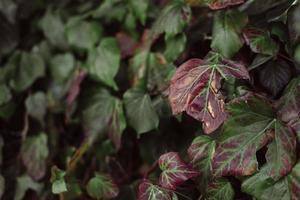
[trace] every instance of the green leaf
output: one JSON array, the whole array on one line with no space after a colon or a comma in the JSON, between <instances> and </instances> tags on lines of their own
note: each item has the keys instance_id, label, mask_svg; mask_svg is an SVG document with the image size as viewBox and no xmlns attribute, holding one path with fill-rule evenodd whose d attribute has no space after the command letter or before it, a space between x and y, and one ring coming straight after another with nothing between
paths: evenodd
<instances>
[{"instance_id":1,"label":"green leaf","mask_svg":"<svg viewBox=\"0 0 300 200\"><path fill-rule=\"evenodd\" d=\"M248 20L247 16L240 12L235 10L230 10L226 11L222 11L215 13L214 19L212 40L211 47L214 50L220 53L224 56L228 58L232 57L236 53L238 52L243 45L243 42L241 38L241 34L242 30L246 25L248 21Z\"/></svg>"},{"instance_id":2,"label":"green leaf","mask_svg":"<svg viewBox=\"0 0 300 200\"><path fill-rule=\"evenodd\" d=\"M121 140L122 134L126 126L126 122L122 102L117 98L111 95L107 90L100 88L94 88L86 93L87 97L86 101L84 102L85 106L83 110L83 120L84 126L89 136L94 140L98 135L102 133L107 132L110 138L115 145L118 150L121 145Z\"/></svg>"},{"instance_id":3,"label":"green leaf","mask_svg":"<svg viewBox=\"0 0 300 200\"><path fill-rule=\"evenodd\" d=\"M199 136L194 139L192 143L188 149L188 154L192 164L193 164L194 168L198 170L201 174L200 179L201 191L205 191L211 179L212 171L212 162L214 155L216 144L216 142L211 138L207 136Z\"/></svg>"},{"instance_id":4,"label":"green leaf","mask_svg":"<svg viewBox=\"0 0 300 200\"><path fill-rule=\"evenodd\" d=\"M293 45L300 41L300 27L299 23L300 17L300 5L299 3L294 5L289 9L287 17L288 26L289 36L290 36L289 38L292 45Z\"/></svg>"},{"instance_id":5,"label":"green leaf","mask_svg":"<svg viewBox=\"0 0 300 200\"><path fill-rule=\"evenodd\" d=\"M270 105L256 97L249 96L238 100L229 105L227 109L231 113L231 117L227 121L224 126L223 130L218 140L218 144L213 161L213 168L215 176L225 176L230 175L241 176L250 175L258 170L258 163L256 159L256 152L270 141L273 137L268 130L270 130L274 124L274 114Z\"/></svg>"},{"instance_id":6,"label":"green leaf","mask_svg":"<svg viewBox=\"0 0 300 200\"><path fill-rule=\"evenodd\" d=\"M61 54L54 56L51 60L50 67L50 71L53 79L61 83L69 79L69 78L75 67L75 59L73 55L74 54L67 53L65 54Z\"/></svg>"},{"instance_id":7,"label":"green leaf","mask_svg":"<svg viewBox=\"0 0 300 200\"><path fill-rule=\"evenodd\" d=\"M28 96L25 102L26 108L27 111L30 116L36 119L43 125L44 125L44 117L46 113L47 106L47 102L46 95L42 92L37 92L33 94L29 96Z\"/></svg>"},{"instance_id":8,"label":"green leaf","mask_svg":"<svg viewBox=\"0 0 300 200\"><path fill-rule=\"evenodd\" d=\"M40 22L40 25L43 32L48 41L53 45L62 49L66 49L68 45L67 44L65 34L65 26L60 16L58 11L53 11L52 9L48 9L43 17Z\"/></svg>"},{"instance_id":9,"label":"green leaf","mask_svg":"<svg viewBox=\"0 0 300 200\"><path fill-rule=\"evenodd\" d=\"M191 9L186 5L185 5L183 1L179 0L175 0L170 4L163 9L160 14L157 18L153 25L152 29L153 33L154 36L162 33L166 33L167 36L175 35L182 32L185 26L186 26L190 19L191 15Z\"/></svg>"},{"instance_id":10,"label":"green leaf","mask_svg":"<svg viewBox=\"0 0 300 200\"><path fill-rule=\"evenodd\" d=\"M210 184L209 184L206 195L206 199L209 200L233 200L234 198L234 190L231 184L227 179L221 178L222 179L218 179Z\"/></svg>"},{"instance_id":11,"label":"green leaf","mask_svg":"<svg viewBox=\"0 0 300 200\"><path fill-rule=\"evenodd\" d=\"M268 169L264 166L260 171L260 172L256 174L245 180L242 184L242 191L247 193L260 200L270 200L268 199L277 200L290 200L288 199L297 200L300 195L300 162L298 162L290 173L285 177L275 182L274 180L269 177L267 173Z\"/></svg>"},{"instance_id":12,"label":"green leaf","mask_svg":"<svg viewBox=\"0 0 300 200\"><path fill-rule=\"evenodd\" d=\"M272 39L269 32L258 29L252 28L250 28L245 30L244 29L243 33L246 43L250 46L251 50L256 53L260 53L266 55L274 56L278 53L279 49L279 45Z\"/></svg>"},{"instance_id":13,"label":"green leaf","mask_svg":"<svg viewBox=\"0 0 300 200\"><path fill-rule=\"evenodd\" d=\"M40 55L33 53L22 52L20 56L20 61L14 67L13 73L13 77L10 83L10 86L18 92L24 91L25 90L29 88L37 79L45 75L45 65L44 61L40 56Z\"/></svg>"},{"instance_id":14,"label":"green leaf","mask_svg":"<svg viewBox=\"0 0 300 200\"><path fill-rule=\"evenodd\" d=\"M39 135L27 137L23 143L21 149L21 156L24 164L27 170L27 173L35 180L39 180L44 177L44 176L46 172L46 160L49 154L47 140L47 135L44 133L40 133Z\"/></svg>"},{"instance_id":15,"label":"green leaf","mask_svg":"<svg viewBox=\"0 0 300 200\"><path fill-rule=\"evenodd\" d=\"M43 187L43 185L33 180L28 176L26 175L24 175L19 177L18 176L17 180L15 193L14 200L22 200L25 195L27 190L33 190L37 192L38 193L40 193Z\"/></svg>"},{"instance_id":16,"label":"green leaf","mask_svg":"<svg viewBox=\"0 0 300 200\"><path fill-rule=\"evenodd\" d=\"M140 22L144 25L145 25L147 14L148 4L148 0L129 0L130 8L131 6L132 11L136 17L137 18L138 18Z\"/></svg>"},{"instance_id":17,"label":"green leaf","mask_svg":"<svg viewBox=\"0 0 300 200\"><path fill-rule=\"evenodd\" d=\"M101 81L107 85L110 86L116 90L118 88L114 80L115 77L119 69L120 61L120 52L116 39L112 38L104 38L96 49L94 49L89 52L88 65L88 69L90 74L96 79Z\"/></svg>"},{"instance_id":18,"label":"green leaf","mask_svg":"<svg viewBox=\"0 0 300 200\"><path fill-rule=\"evenodd\" d=\"M119 191L118 187L114 184L111 178L107 175L96 173L95 177L91 178L88 183L87 186L87 191L90 196L98 200L103 199L110 199L114 198L118 195Z\"/></svg>"},{"instance_id":19,"label":"green leaf","mask_svg":"<svg viewBox=\"0 0 300 200\"><path fill-rule=\"evenodd\" d=\"M0 106L1 106L6 103L10 101L12 97L10 89L5 85L3 84L1 85L0 86Z\"/></svg>"},{"instance_id":20,"label":"green leaf","mask_svg":"<svg viewBox=\"0 0 300 200\"><path fill-rule=\"evenodd\" d=\"M69 44L74 47L80 49L88 50L94 47L101 37L103 32L102 28L98 23L94 22L90 22L81 20L79 17L70 18L66 26L66 36Z\"/></svg>"},{"instance_id":21,"label":"green leaf","mask_svg":"<svg viewBox=\"0 0 300 200\"><path fill-rule=\"evenodd\" d=\"M52 184L52 193L55 194L59 194L68 191L67 188L66 183L64 179L64 177L66 174L66 172L61 170L55 166L54 165L51 169L51 178L50 180Z\"/></svg>"},{"instance_id":22,"label":"green leaf","mask_svg":"<svg viewBox=\"0 0 300 200\"><path fill-rule=\"evenodd\" d=\"M166 38L166 48L164 52L164 54L166 58L167 61L172 62L177 59L178 56L184 51L186 43L186 36L183 34L179 34L175 36L173 36Z\"/></svg>"},{"instance_id":23,"label":"green leaf","mask_svg":"<svg viewBox=\"0 0 300 200\"><path fill-rule=\"evenodd\" d=\"M124 95L124 102L126 110L126 114L128 118L128 122L130 126L134 128L138 134L139 135L143 133L147 132L158 127L159 123L159 118L152 105L151 100L149 95L138 89L132 89L127 91Z\"/></svg>"},{"instance_id":24,"label":"green leaf","mask_svg":"<svg viewBox=\"0 0 300 200\"><path fill-rule=\"evenodd\" d=\"M280 179L281 177L286 175L291 171L293 167L296 162L296 138L294 134L291 130L290 128L284 126L281 122L277 120L274 124L273 131L274 129L274 139L272 143L268 145L268 150L266 154L266 157L267 165L269 169L269 176L276 180Z\"/></svg>"}]
</instances>

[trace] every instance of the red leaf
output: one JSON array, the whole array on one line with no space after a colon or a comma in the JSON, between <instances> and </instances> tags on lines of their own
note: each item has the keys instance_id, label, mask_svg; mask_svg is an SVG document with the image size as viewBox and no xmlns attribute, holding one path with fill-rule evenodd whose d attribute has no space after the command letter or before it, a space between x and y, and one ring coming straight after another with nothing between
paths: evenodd
<instances>
[{"instance_id":1,"label":"red leaf","mask_svg":"<svg viewBox=\"0 0 300 200\"><path fill-rule=\"evenodd\" d=\"M159 165L162 171L162 172L159 179L159 184L163 187L167 189L175 190L177 186L181 184L187 180L193 177L195 177L199 175L192 167L188 165L183 161L181 159L178 154L178 153L174 152L170 152L163 155L159 158Z\"/></svg>"},{"instance_id":2,"label":"red leaf","mask_svg":"<svg viewBox=\"0 0 300 200\"><path fill-rule=\"evenodd\" d=\"M177 195L173 192L160 187L151 183L147 180L143 180L140 184L139 186L138 193L138 200L151 200L155 199L160 200L173 200L177 199L176 196Z\"/></svg>"},{"instance_id":3,"label":"red leaf","mask_svg":"<svg viewBox=\"0 0 300 200\"><path fill-rule=\"evenodd\" d=\"M131 36L124 32L119 32L116 34L116 38L119 44L121 52L121 57L124 58L132 56L134 54L137 47L137 43L135 42Z\"/></svg>"},{"instance_id":4,"label":"red leaf","mask_svg":"<svg viewBox=\"0 0 300 200\"><path fill-rule=\"evenodd\" d=\"M249 75L246 68L244 66L229 60L223 58L218 54L210 53L205 60L197 59L191 59L180 66L177 70L171 81L169 93L169 99L172 108L173 114L177 114L186 111L189 115L198 120L203 122L203 128L205 133L209 134L216 130L225 120L227 115L224 110L224 98L220 91L222 78L233 77L244 79L249 79Z\"/></svg>"},{"instance_id":5,"label":"red leaf","mask_svg":"<svg viewBox=\"0 0 300 200\"><path fill-rule=\"evenodd\" d=\"M80 70L75 77L72 82L67 98L67 104L69 108L71 106L78 95L80 91L80 85L86 76L87 74L84 70Z\"/></svg>"}]
</instances>

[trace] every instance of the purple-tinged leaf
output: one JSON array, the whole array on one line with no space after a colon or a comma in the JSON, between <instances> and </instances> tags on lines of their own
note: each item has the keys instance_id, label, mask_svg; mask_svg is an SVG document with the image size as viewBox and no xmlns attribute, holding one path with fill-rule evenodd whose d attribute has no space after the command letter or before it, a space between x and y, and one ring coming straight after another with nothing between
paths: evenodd
<instances>
[{"instance_id":1,"label":"purple-tinged leaf","mask_svg":"<svg viewBox=\"0 0 300 200\"><path fill-rule=\"evenodd\" d=\"M114 198L118 196L119 190L117 186L109 175L95 173L97 174L92 178L89 181L87 185L87 191L90 196L98 200L103 199L110 199Z\"/></svg>"},{"instance_id":2,"label":"purple-tinged leaf","mask_svg":"<svg viewBox=\"0 0 300 200\"><path fill-rule=\"evenodd\" d=\"M174 152L168 152L170 153L163 154L159 159L159 165L162 172L159 179L159 184L163 187L167 189L176 190L176 187L191 178L195 177L199 175L194 169L183 161L180 157L178 153Z\"/></svg>"},{"instance_id":3,"label":"purple-tinged leaf","mask_svg":"<svg viewBox=\"0 0 300 200\"><path fill-rule=\"evenodd\" d=\"M207 136L200 136L196 138L195 138L192 143L190 147L188 149L188 154L192 164L193 164L194 168L198 170L200 173L201 188L206 188L211 178L212 170L212 160L214 155L216 143L214 140Z\"/></svg>"},{"instance_id":4,"label":"purple-tinged leaf","mask_svg":"<svg viewBox=\"0 0 300 200\"><path fill-rule=\"evenodd\" d=\"M279 50L279 46L271 37L269 32L254 28L249 28L243 31L243 35L247 45L249 45L252 51L256 53L264 54L265 55L269 55L273 56L277 54Z\"/></svg>"},{"instance_id":5,"label":"purple-tinged leaf","mask_svg":"<svg viewBox=\"0 0 300 200\"><path fill-rule=\"evenodd\" d=\"M289 127L285 127L282 123L277 120L274 124L274 131L274 139L272 143L268 145L268 150L266 154L267 165L269 169L269 176L273 178L275 180L277 180L283 176L287 175L292 169L296 161L296 139L295 135Z\"/></svg>"},{"instance_id":6,"label":"purple-tinged leaf","mask_svg":"<svg viewBox=\"0 0 300 200\"><path fill-rule=\"evenodd\" d=\"M244 66L229 60L223 58L218 54L214 53L210 53L205 60L199 59L192 59L182 64L177 70L171 81L169 93L169 99L172 109L174 115L186 111L191 116L198 120L203 122L203 128L205 133L209 134L216 130L225 120L227 115L224 110L224 98L220 91L222 78L234 77L238 78L247 79L249 78L249 74Z\"/></svg>"},{"instance_id":7,"label":"purple-tinged leaf","mask_svg":"<svg viewBox=\"0 0 300 200\"><path fill-rule=\"evenodd\" d=\"M263 166L259 173L256 174L245 180L242 184L242 191L247 193L251 195L257 199L264 200L270 200L268 199L277 200L298 200L300 196L300 161L294 167L292 171L286 176L278 181L275 181L268 176L268 166Z\"/></svg>"},{"instance_id":8,"label":"purple-tinged leaf","mask_svg":"<svg viewBox=\"0 0 300 200\"><path fill-rule=\"evenodd\" d=\"M245 2L245 0L186 0L188 4L193 5L191 6L196 6L204 4L207 4L212 10L216 10L223 9L227 7L228 7L241 4Z\"/></svg>"},{"instance_id":9,"label":"purple-tinged leaf","mask_svg":"<svg viewBox=\"0 0 300 200\"><path fill-rule=\"evenodd\" d=\"M155 185L151 183L147 180L143 180L139 185L138 191L138 195L137 199L140 200L177 200L177 197L175 193L169 190L164 189L157 185Z\"/></svg>"},{"instance_id":10,"label":"purple-tinged leaf","mask_svg":"<svg viewBox=\"0 0 300 200\"><path fill-rule=\"evenodd\" d=\"M219 143L217 147L213 161L213 168L215 176L225 176L229 175L240 176L250 175L258 170L258 163L256 159L256 152L270 141L274 136L270 130L274 124L274 115L271 107L265 102L253 96L246 96L248 97L237 100L229 105L228 109L231 114L229 120L225 123L223 131L218 140Z\"/></svg>"}]
</instances>

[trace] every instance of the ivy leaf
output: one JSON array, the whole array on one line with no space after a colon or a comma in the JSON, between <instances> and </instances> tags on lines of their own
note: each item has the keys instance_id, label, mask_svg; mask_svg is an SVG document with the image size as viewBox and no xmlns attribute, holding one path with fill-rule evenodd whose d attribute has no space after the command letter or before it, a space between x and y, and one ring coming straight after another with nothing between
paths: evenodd
<instances>
[{"instance_id":1,"label":"ivy leaf","mask_svg":"<svg viewBox=\"0 0 300 200\"><path fill-rule=\"evenodd\" d=\"M50 67L50 71L53 79L61 83L62 83L68 79L71 75L72 71L74 70L75 64L75 60L73 54L67 53L65 54L61 54L54 56L51 60Z\"/></svg>"},{"instance_id":2,"label":"ivy leaf","mask_svg":"<svg viewBox=\"0 0 300 200\"><path fill-rule=\"evenodd\" d=\"M300 136L300 78L298 77L292 80L286 88L282 97L278 100L277 104L278 110L278 115L282 121L283 120L286 123Z\"/></svg>"},{"instance_id":3,"label":"ivy leaf","mask_svg":"<svg viewBox=\"0 0 300 200\"><path fill-rule=\"evenodd\" d=\"M165 48L164 54L166 58L169 62L173 62L184 50L186 43L186 36L183 34L177 34L179 35L168 37L166 40L166 50Z\"/></svg>"},{"instance_id":4,"label":"ivy leaf","mask_svg":"<svg viewBox=\"0 0 300 200\"><path fill-rule=\"evenodd\" d=\"M143 25L145 25L147 14L148 4L148 0L129 0L130 7L131 7L134 14L139 20Z\"/></svg>"},{"instance_id":5,"label":"ivy leaf","mask_svg":"<svg viewBox=\"0 0 300 200\"><path fill-rule=\"evenodd\" d=\"M287 175L292 169L296 161L296 138L294 134L291 130L290 128L286 127L280 122L277 120L274 124L274 139L272 143L268 145L268 150L266 154L267 165L269 169L269 176L273 178L275 180L277 180L283 176Z\"/></svg>"},{"instance_id":6,"label":"ivy leaf","mask_svg":"<svg viewBox=\"0 0 300 200\"><path fill-rule=\"evenodd\" d=\"M217 12L214 17L213 31L211 47L214 50L220 53L224 56L228 58L232 57L235 53L237 53L242 46L243 46L243 42L241 32L242 34L242 30L246 25L248 21L248 20L247 16L240 12L235 10L230 10L222 12L224 11Z\"/></svg>"},{"instance_id":7,"label":"ivy leaf","mask_svg":"<svg viewBox=\"0 0 300 200\"><path fill-rule=\"evenodd\" d=\"M276 97L284 88L288 83L289 82L292 75L289 65L284 61L282 60L277 60L276 62L274 61L270 61L264 65L259 73L259 79L261 83L272 95Z\"/></svg>"},{"instance_id":8,"label":"ivy leaf","mask_svg":"<svg viewBox=\"0 0 300 200\"><path fill-rule=\"evenodd\" d=\"M15 193L14 200L22 200L24 197L26 193L26 191L30 189L36 191L38 193L40 193L43 187L43 185L39 183L38 183L33 180L28 176L26 175L25 175L18 177L17 180Z\"/></svg>"},{"instance_id":9,"label":"ivy leaf","mask_svg":"<svg viewBox=\"0 0 300 200\"><path fill-rule=\"evenodd\" d=\"M65 182L64 177L66 173L66 172L61 170L55 166L54 165L51 169L51 178L50 180L52 184L52 193L55 194L59 194L67 191L67 187Z\"/></svg>"},{"instance_id":10,"label":"ivy leaf","mask_svg":"<svg viewBox=\"0 0 300 200\"><path fill-rule=\"evenodd\" d=\"M207 136L198 136L198 137L194 139L191 145L188 149L188 154L192 164L193 164L194 168L198 170L200 172L200 176L201 184L200 182L201 187L205 191L207 186L210 181L212 172L212 162L215 150L216 144L214 140Z\"/></svg>"},{"instance_id":11,"label":"ivy leaf","mask_svg":"<svg viewBox=\"0 0 300 200\"><path fill-rule=\"evenodd\" d=\"M210 54L205 60L197 59L191 59L180 66L177 70L171 81L169 92L169 99L172 108L173 114L177 114L186 111L189 115L198 120L203 122L203 131L208 134L214 131L223 123L226 118L226 114L224 110L224 98L220 92L221 82L222 77L226 78L233 77L244 79L248 79L249 75L245 67L237 63L223 58L218 54Z\"/></svg>"},{"instance_id":12,"label":"ivy leaf","mask_svg":"<svg viewBox=\"0 0 300 200\"><path fill-rule=\"evenodd\" d=\"M185 5L184 1L178 0L180 1L174 1L163 9L158 17L154 23L152 29L154 37L155 36L162 33L166 33L167 36L175 35L183 31L183 29L189 21L191 16L191 12L190 8L186 5Z\"/></svg>"},{"instance_id":13,"label":"ivy leaf","mask_svg":"<svg viewBox=\"0 0 300 200\"><path fill-rule=\"evenodd\" d=\"M257 171L258 165L256 158L256 152L270 141L275 136L269 131L275 123L274 116L271 106L256 97L248 96L245 98L237 100L229 105L228 109L231 114L231 116L225 124L221 135L218 140L218 144L213 161L213 168L215 176L228 176L226 175L243 176L250 175Z\"/></svg>"},{"instance_id":14,"label":"ivy leaf","mask_svg":"<svg viewBox=\"0 0 300 200\"><path fill-rule=\"evenodd\" d=\"M65 26L58 12L51 9L48 9L43 17L40 22L40 25L43 32L48 41L53 45L61 48L62 49L66 49L68 45L66 41L67 41L65 35Z\"/></svg>"},{"instance_id":15,"label":"ivy leaf","mask_svg":"<svg viewBox=\"0 0 300 200\"><path fill-rule=\"evenodd\" d=\"M94 47L101 37L103 31L101 26L98 23L94 22L90 22L82 20L78 17L74 17L70 19L69 20L66 26L66 36L69 44L74 47L80 49L88 50Z\"/></svg>"},{"instance_id":16,"label":"ivy leaf","mask_svg":"<svg viewBox=\"0 0 300 200\"><path fill-rule=\"evenodd\" d=\"M247 45L249 45L252 51L256 53L273 56L277 54L279 50L279 46L271 37L269 32L266 32L260 29L253 28L249 28L243 31L243 35Z\"/></svg>"},{"instance_id":17,"label":"ivy leaf","mask_svg":"<svg viewBox=\"0 0 300 200\"><path fill-rule=\"evenodd\" d=\"M6 104L4 103L8 103L11 100L12 96L10 89L6 85L2 84L0 86L0 106Z\"/></svg>"},{"instance_id":18,"label":"ivy leaf","mask_svg":"<svg viewBox=\"0 0 300 200\"><path fill-rule=\"evenodd\" d=\"M159 183L162 187L167 189L176 190L177 186L178 186L187 180L194 177L198 176L198 173L187 164L183 161L181 159L178 153L174 152L170 152L160 156L159 161L159 165L162 172L159 178Z\"/></svg>"},{"instance_id":19,"label":"ivy leaf","mask_svg":"<svg viewBox=\"0 0 300 200\"><path fill-rule=\"evenodd\" d=\"M139 89L132 89L127 91L124 95L124 102L126 110L126 114L128 118L128 122L130 126L134 128L138 134L139 135L143 133L147 132L158 127L159 123L159 119L157 114L154 109L149 95L145 93Z\"/></svg>"},{"instance_id":20,"label":"ivy leaf","mask_svg":"<svg viewBox=\"0 0 300 200\"><path fill-rule=\"evenodd\" d=\"M294 167L292 171L285 177L275 182L274 180L269 177L267 173L268 169L264 166L259 173L256 174L245 180L242 184L242 191L247 193L258 199L265 200L271 199L278 200L288 199L295 200L300 196L300 161Z\"/></svg>"},{"instance_id":21,"label":"ivy leaf","mask_svg":"<svg viewBox=\"0 0 300 200\"><path fill-rule=\"evenodd\" d=\"M27 170L27 173L35 180L39 180L44 177L44 176L46 172L46 160L49 154L47 140L47 136L45 133L41 133L40 135L27 137L25 141L23 143L21 149L21 153L22 159Z\"/></svg>"},{"instance_id":22,"label":"ivy leaf","mask_svg":"<svg viewBox=\"0 0 300 200\"><path fill-rule=\"evenodd\" d=\"M42 92L37 92L33 94L29 96L28 96L25 102L26 108L27 111L30 116L36 119L43 125L44 125L44 117L46 113L47 106L47 102L46 95Z\"/></svg>"},{"instance_id":23,"label":"ivy leaf","mask_svg":"<svg viewBox=\"0 0 300 200\"><path fill-rule=\"evenodd\" d=\"M98 135L107 132L109 136L114 143L117 149L119 149L121 145L121 139L123 131L126 127L126 122L122 102L117 98L111 95L107 90L100 88L93 88L85 93L89 97L83 102L84 108L82 113L83 121L85 129L92 140L96 139Z\"/></svg>"},{"instance_id":24,"label":"ivy leaf","mask_svg":"<svg viewBox=\"0 0 300 200\"><path fill-rule=\"evenodd\" d=\"M178 200L178 199L175 193L170 190L167 190L151 183L147 180L143 180L139 185L138 191L138 195L137 200L174 200Z\"/></svg>"},{"instance_id":25,"label":"ivy leaf","mask_svg":"<svg viewBox=\"0 0 300 200\"><path fill-rule=\"evenodd\" d=\"M19 92L23 91L30 87L35 81L37 79L41 77L45 74L45 64L43 59L37 54L36 53L32 53L22 52L20 56L20 60L14 67L13 75L13 79L11 80L10 84L12 88Z\"/></svg>"},{"instance_id":26,"label":"ivy leaf","mask_svg":"<svg viewBox=\"0 0 300 200\"><path fill-rule=\"evenodd\" d=\"M186 0L188 4L195 6L199 5L206 4L213 10L223 9L227 7L236 5L241 4L245 2L244 0Z\"/></svg>"},{"instance_id":27,"label":"ivy leaf","mask_svg":"<svg viewBox=\"0 0 300 200\"><path fill-rule=\"evenodd\" d=\"M90 51L88 59L88 69L90 74L98 80L102 81L102 82L116 90L118 88L114 80L114 78L116 75L119 69L120 61L120 52L117 41L113 38L104 38L96 49Z\"/></svg>"},{"instance_id":28,"label":"ivy leaf","mask_svg":"<svg viewBox=\"0 0 300 200\"><path fill-rule=\"evenodd\" d=\"M134 55L135 51L137 47L137 44L131 36L124 32L119 32L116 34L116 38L118 42L120 49L121 53L121 57L124 58L130 57L130 56Z\"/></svg>"},{"instance_id":29,"label":"ivy leaf","mask_svg":"<svg viewBox=\"0 0 300 200\"><path fill-rule=\"evenodd\" d=\"M218 199L227 200L233 200L234 198L234 190L230 182L227 180L223 178L219 179L218 179L210 184L209 184L206 195L206 199L209 200L220 200Z\"/></svg>"},{"instance_id":30,"label":"ivy leaf","mask_svg":"<svg viewBox=\"0 0 300 200\"><path fill-rule=\"evenodd\" d=\"M288 30L291 42L292 45L300 41L300 27L299 23L300 17L299 10L300 12L300 4L295 4L297 5L294 5L289 9L287 17L288 26Z\"/></svg>"},{"instance_id":31,"label":"ivy leaf","mask_svg":"<svg viewBox=\"0 0 300 200\"><path fill-rule=\"evenodd\" d=\"M118 195L119 191L118 187L114 184L111 178L107 175L96 173L96 175L92 178L89 181L87 185L87 191L90 196L98 200L103 199L110 199L114 198Z\"/></svg>"}]
</instances>

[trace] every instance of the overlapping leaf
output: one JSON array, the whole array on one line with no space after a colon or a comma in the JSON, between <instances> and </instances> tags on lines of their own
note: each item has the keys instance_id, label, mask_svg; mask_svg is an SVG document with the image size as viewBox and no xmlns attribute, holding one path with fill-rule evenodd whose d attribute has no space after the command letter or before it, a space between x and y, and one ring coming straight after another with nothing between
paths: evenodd
<instances>
[{"instance_id":1,"label":"overlapping leaf","mask_svg":"<svg viewBox=\"0 0 300 200\"><path fill-rule=\"evenodd\" d=\"M137 199L140 200L176 200L178 199L175 193L169 190L167 190L157 185L152 184L152 183L147 180L143 180L139 185L138 191L138 195Z\"/></svg>"},{"instance_id":2,"label":"overlapping leaf","mask_svg":"<svg viewBox=\"0 0 300 200\"><path fill-rule=\"evenodd\" d=\"M200 172L201 188L206 188L207 185L211 178L212 168L212 162L215 150L216 142L211 138L207 136L200 136L196 138L195 138L192 143L190 147L188 149L188 154L192 164L193 164L194 168L198 170Z\"/></svg>"},{"instance_id":3,"label":"overlapping leaf","mask_svg":"<svg viewBox=\"0 0 300 200\"><path fill-rule=\"evenodd\" d=\"M223 178L221 179L219 179L209 184L206 195L206 199L209 200L229 200L233 200L234 198L234 190L230 182L227 180Z\"/></svg>"},{"instance_id":4,"label":"overlapping leaf","mask_svg":"<svg viewBox=\"0 0 300 200\"><path fill-rule=\"evenodd\" d=\"M174 115L186 111L191 116L198 120L203 122L203 128L206 134L211 133L219 127L223 123L226 118L226 114L224 110L224 98L220 92L221 80L223 78L233 77L243 79L248 79L249 77L247 70L244 66L229 60L223 58L218 54L211 54L205 60L197 59L191 59L180 66L177 70L171 81L169 99L172 109Z\"/></svg>"},{"instance_id":5,"label":"overlapping leaf","mask_svg":"<svg viewBox=\"0 0 300 200\"><path fill-rule=\"evenodd\" d=\"M181 159L178 153L174 152L168 152L170 153L163 154L159 159L159 165L162 171L162 172L159 179L159 184L163 187L169 189L175 190L177 186L181 184L190 178L198 176L198 173L190 166L183 161Z\"/></svg>"},{"instance_id":6,"label":"overlapping leaf","mask_svg":"<svg viewBox=\"0 0 300 200\"><path fill-rule=\"evenodd\" d=\"M94 177L90 179L87 185L87 191L90 196L98 200L103 199L110 199L114 198L118 195L119 191L118 187L117 186L113 181L110 176L97 173Z\"/></svg>"},{"instance_id":7,"label":"overlapping leaf","mask_svg":"<svg viewBox=\"0 0 300 200\"><path fill-rule=\"evenodd\" d=\"M300 162L297 163L293 169L288 175L281 179L277 181L275 181L269 177L267 171L268 171L267 167L263 167L260 172L245 180L242 185L242 190L247 193L258 199L263 200L267 200L271 199L276 200L283 200L287 199L292 200L298 200L300 196Z\"/></svg>"},{"instance_id":8,"label":"overlapping leaf","mask_svg":"<svg viewBox=\"0 0 300 200\"><path fill-rule=\"evenodd\" d=\"M256 151L268 143L272 139L273 135L268 131L274 123L274 118L272 108L265 102L255 97L248 97L245 99L241 99L229 105L228 109L232 116L229 119L224 126L224 129L219 140L219 144L216 150L213 164L214 174L218 176L235 175L235 176L246 175L250 175L257 171L258 165L256 158Z\"/></svg>"},{"instance_id":9,"label":"overlapping leaf","mask_svg":"<svg viewBox=\"0 0 300 200\"><path fill-rule=\"evenodd\" d=\"M266 32L260 29L250 28L249 28L245 30L244 29L243 34L244 38L246 42L250 47L253 52L262 54L269 55L273 56L277 54L279 50L279 45L270 37L270 33L268 32Z\"/></svg>"},{"instance_id":10,"label":"overlapping leaf","mask_svg":"<svg viewBox=\"0 0 300 200\"><path fill-rule=\"evenodd\" d=\"M239 51L239 50L243 45L242 34L242 30L246 25L248 21L248 19L246 15L241 12L233 10L230 10L226 11L221 11L216 13L214 17L214 23L213 28L211 48L226 57L229 58Z\"/></svg>"},{"instance_id":11,"label":"overlapping leaf","mask_svg":"<svg viewBox=\"0 0 300 200\"><path fill-rule=\"evenodd\" d=\"M93 88L86 93L90 96L84 103L84 109L82 115L85 129L87 133L91 138L96 139L100 135L107 132L110 138L114 143L118 150L121 145L121 139L123 131L126 127L125 114L124 115L123 105L121 101L117 98L111 95L107 90L100 88Z\"/></svg>"},{"instance_id":12,"label":"overlapping leaf","mask_svg":"<svg viewBox=\"0 0 300 200\"><path fill-rule=\"evenodd\" d=\"M258 169L258 163L256 157L256 152L268 143L272 141L268 146L268 150L266 157L270 176L276 180L290 172L296 160L296 139L293 132L292 132L279 121L276 119L270 106L258 98L249 96L245 99L241 99L229 105L228 109L231 112L232 116L226 123L221 136L219 140L219 144L216 150L213 164L214 174L217 176L224 176L229 175L242 176L254 174Z\"/></svg>"}]
</instances>

